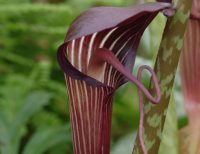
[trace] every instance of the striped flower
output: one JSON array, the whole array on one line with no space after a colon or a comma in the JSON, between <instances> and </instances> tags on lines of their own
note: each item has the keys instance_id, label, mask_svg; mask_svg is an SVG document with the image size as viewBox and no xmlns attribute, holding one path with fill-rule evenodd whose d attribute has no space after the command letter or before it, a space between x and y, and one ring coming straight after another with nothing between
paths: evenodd
<instances>
[{"instance_id":1,"label":"striped flower","mask_svg":"<svg viewBox=\"0 0 200 154\"><path fill-rule=\"evenodd\" d=\"M128 81L130 81L136 84L138 88L140 104L141 118L140 117L139 135L142 148L143 146L144 153L147 153L142 139L143 112L142 99L142 92L153 103L158 103L160 99L160 95L158 83L155 75L152 69L146 65L139 68L138 75L137 77L132 76L131 72L133 68L136 55L136 51L142 35L146 28L159 12L170 9L171 5L167 3L148 3L146 4L125 8L115 7L99 7L90 9L79 16L72 24L66 36L64 43L59 47L57 56L59 64L64 72L69 98L69 104L71 123L73 138L73 146L75 154L109 154L111 124L112 104L113 95L116 89ZM142 84L140 81L142 71L146 69L151 73L156 93L156 98L154 98Z\"/></svg>"}]
</instances>

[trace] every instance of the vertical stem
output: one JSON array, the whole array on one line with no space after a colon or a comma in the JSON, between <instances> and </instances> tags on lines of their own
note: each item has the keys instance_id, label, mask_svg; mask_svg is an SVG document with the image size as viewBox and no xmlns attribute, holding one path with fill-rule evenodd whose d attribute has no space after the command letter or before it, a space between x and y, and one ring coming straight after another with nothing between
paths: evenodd
<instances>
[{"instance_id":1,"label":"vertical stem","mask_svg":"<svg viewBox=\"0 0 200 154\"><path fill-rule=\"evenodd\" d=\"M184 35L190 13L190 10L192 2L191 0L177 0L176 7L176 12L174 16L168 19L164 32L159 51L157 56L156 63L154 68L158 78L161 91L161 100L160 104L155 106L150 104L151 103L146 102L144 106L145 114L144 120L143 135L144 140L146 146L148 150L148 154L157 154L159 149L162 136L163 128L169 103L170 98L176 72L181 51L182 45L183 45ZM133 150L133 154L142 154L141 147L139 143L139 138L137 137L134 149ZM153 92L153 88L151 87L151 91Z\"/></svg>"}]
</instances>

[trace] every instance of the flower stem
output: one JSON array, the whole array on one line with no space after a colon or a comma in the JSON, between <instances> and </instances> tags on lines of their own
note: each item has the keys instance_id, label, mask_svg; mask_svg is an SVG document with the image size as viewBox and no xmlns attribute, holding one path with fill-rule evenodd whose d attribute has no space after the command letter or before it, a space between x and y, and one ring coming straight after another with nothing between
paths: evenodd
<instances>
[{"instance_id":1,"label":"flower stem","mask_svg":"<svg viewBox=\"0 0 200 154\"><path fill-rule=\"evenodd\" d=\"M162 133L168 107L172 89L177 68L183 42L185 30L190 13L190 10L192 1L184 0L177 0L173 2L177 3L176 4L176 11L174 16L168 19L166 25L158 54L157 57L155 67L154 69L157 75L161 89L161 101L159 105L155 106L151 105L146 102L144 104L145 113L144 118L144 126L143 130L145 138L145 144L147 148L149 154L157 154L159 149L162 137ZM137 137L133 152L135 154L142 153L142 148L140 145L139 137ZM155 124L155 120L158 122Z\"/></svg>"}]
</instances>

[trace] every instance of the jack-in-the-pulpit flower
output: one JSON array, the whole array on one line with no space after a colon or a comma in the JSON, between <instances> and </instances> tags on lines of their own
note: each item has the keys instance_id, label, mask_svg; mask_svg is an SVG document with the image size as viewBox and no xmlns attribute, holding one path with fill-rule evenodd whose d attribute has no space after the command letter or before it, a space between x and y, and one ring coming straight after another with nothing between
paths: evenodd
<instances>
[{"instance_id":1,"label":"jack-in-the-pulpit flower","mask_svg":"<svg viewBox=\"0 0 200 154\"><path fill-rule=\"evenodd\" d=\"M67 34L64 43L58 48L58 61L65 75L67 90L68 88L70 114L73 139L74 154L109 154L110 144L111 117L112 113L112 101L113 95L116 89L128 81L135 83L138 88L140 104L140 121L139 132L140 142L144 152L147 153L142 137L143 114L142 93L154 104L158 103L160 99L160 95L159 86L155 75L152 69L146 65L139 68L138 75L136 78L131 73L133 68L136 55L136 51L142 35L145 29L160 11L168 10L172 8L170 3L157 3L150 3L128 7L99 7L90 9L79 16L72 24ZM142 72L145 69L150 72L154 86L156 97L152 96L140 81Z\"/></svg>"}]
</instances>

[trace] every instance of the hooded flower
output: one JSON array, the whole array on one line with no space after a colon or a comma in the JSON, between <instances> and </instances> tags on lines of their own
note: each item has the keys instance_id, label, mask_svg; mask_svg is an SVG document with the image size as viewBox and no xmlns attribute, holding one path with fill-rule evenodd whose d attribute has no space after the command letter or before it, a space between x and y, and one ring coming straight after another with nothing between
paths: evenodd
<instances>
[{"instance_id":1,"label":"hooded flower","mask_svg":"<svg viewBox=\"0 0 200 154\"><path fill-rule=\"evenodd\" d=\"M136 51L142 35L145 29L160 11L169 10L172 6L167 3L149 3L130 7L101 7L93 8L83 13L74 21L69 29L64 42L59 48L57 56L60 66L64 72L69 98L69 104L71 123L73 138L73 146L75 154L109 154L111 124L112 104L113 95L116 89L128 81L135 83L138 88L139 95L141 116L140 120L139 133L141 145L143 147L144 153L147 153L142 139L143 110L142 101L142 92L153 103L158 103L160 99L159 87L153 70L147 66L140 67L138 73L138 78L134 77L131 73L133 68L136 55ZM156 93L156 98L154 98L142 84L140 81L142 71L146 69L151 73Z\"/></svg>"}]
</instances>

